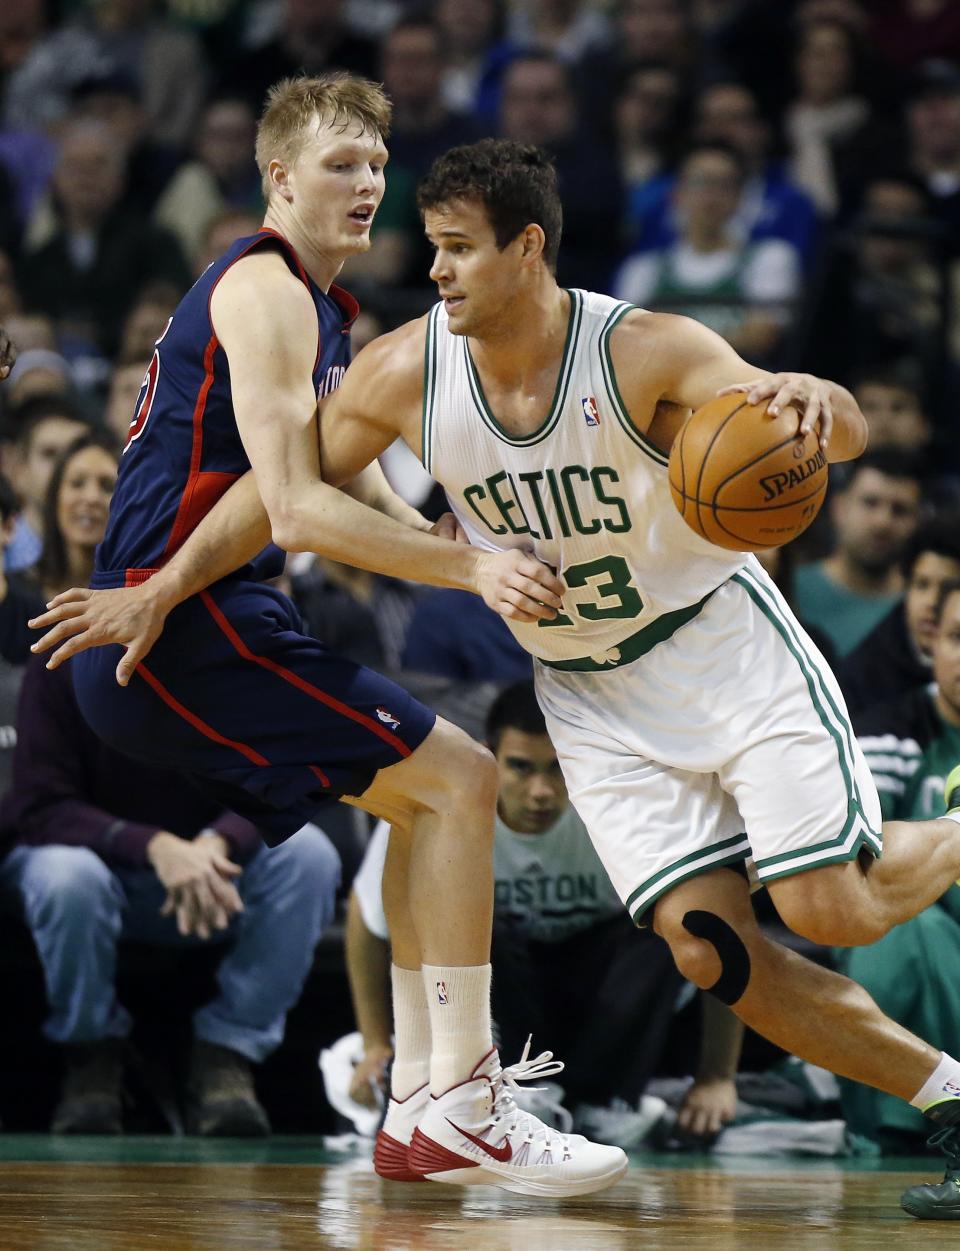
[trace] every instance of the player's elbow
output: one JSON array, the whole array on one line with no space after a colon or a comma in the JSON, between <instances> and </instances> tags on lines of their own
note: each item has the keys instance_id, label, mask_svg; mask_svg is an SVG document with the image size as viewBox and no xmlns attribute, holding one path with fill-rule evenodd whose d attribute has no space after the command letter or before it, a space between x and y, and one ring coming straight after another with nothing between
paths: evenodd
<instances>
[{"instance_id":1,"label":"player's elbow","mask_svg":"<svg viewBox=\"0 0 960 1251\"><path fill-rule=\"evenodd\" d=\"M295 501L277 501L273 507L268 507L272 541L284 551L304 551L307 547L305 540L306 528L302 510L296 507Z\"/></svg>"}]
</instances>

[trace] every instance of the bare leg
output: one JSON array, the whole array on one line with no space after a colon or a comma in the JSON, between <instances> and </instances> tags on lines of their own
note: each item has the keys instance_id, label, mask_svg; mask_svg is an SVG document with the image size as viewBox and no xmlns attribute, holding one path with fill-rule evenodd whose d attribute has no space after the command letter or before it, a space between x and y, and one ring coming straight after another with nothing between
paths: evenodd
<instances>
[{"instance_id":1,"label":"bare leg","mask_svg":"<svg viewBox=\"0 0 960 1251\"><path fill-rule=\"evenodd\" d=\"M943 818L920 822L891 821L883 825L883 856L878 860L867 858L813 869L769 884L769 892L783 920L796 932L825 945L853 946L877 941L895 925L910 919L938 900L960 876L960 823Z\"/></svg>"},{"instance_id":2,"label":"bare leg","mask_svg":"<svg viewBox=\"0 0 960 1251\"><path fill-rule=\"evenodd\" d=\"M709 912L726 921L746 948L751 963L747 990L732 1007L736 1015L757 1032L788 1051L844 1077L848 1077L910 1101L939 1063L941 1053L884 1015L866 991L851 980L823 968L762 936L753 914L745 881L731 870L717 870L685 882L657 903L654 928L668 941L681 972L702 988L709 989L721 975L721 961L713 944L693 936L683 927L683 915L692 910Z\"/></svg>"}]
</instances>

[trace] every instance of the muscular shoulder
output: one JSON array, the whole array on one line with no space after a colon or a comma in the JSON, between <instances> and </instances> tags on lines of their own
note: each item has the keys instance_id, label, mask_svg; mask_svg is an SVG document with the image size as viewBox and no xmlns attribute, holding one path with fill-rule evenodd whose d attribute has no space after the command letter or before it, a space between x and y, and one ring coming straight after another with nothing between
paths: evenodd
<instances>
[{"instance_id":1,"label":"muscular shoulder","mask_svg":"<svg viewBox=\"0 0 960 1251\"><path fill-rule=\"evenodd\" d=\"M210 311L215 331L229 352L231 344L247 350L267 351L275 347L289 347L292 340L305 336L304 350L316 351L317 316L312 297L306 285L293 274L282 257L274 251L262 250L241 258L228 268L218 282L211 296Z\"/></svg>"},{"instance_id":2,"label":"muscular shoulder","mask_svg":"<svg viewBox=\"0 0 960 1251\"><path fill-rule=\"evenodd\" d=\"M362 349L349 368L340 389L340 401L361 405L369 415L379 411L418 409L422 399L424 349L427 317L422 317L376 338Z\"/></svg>"},{"instance_id":3,"label":"muscular shoulder","mask_svg":"<svg viewBox=\"0 0 960 1251\"><path fill-rule=\"evenodd\" d=\"M684 408L695 408L715 394L717 388L761 372L746 365L723 338L707 327L688 317L664 313L646 313L636 310L626 315L611 333L610 350L614 371L621 394L635 421L639 424L642 411L666 403Z\"/></svg>"}]
</instances>

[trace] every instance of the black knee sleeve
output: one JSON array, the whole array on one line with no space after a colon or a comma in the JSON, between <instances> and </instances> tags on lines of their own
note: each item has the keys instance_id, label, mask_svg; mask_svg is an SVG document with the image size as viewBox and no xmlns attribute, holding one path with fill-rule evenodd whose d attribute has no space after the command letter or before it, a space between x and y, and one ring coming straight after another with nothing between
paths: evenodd
<instances>
[{"instance_id":1,"label":"black knee sleeve","mask_svg":"<svg viewBox=\"0 0 960 1251\"><path fill-rule=\"evenodd\" d=\"M707 911L693 910L683 915L682 926L692 935L710 943L716 951L721 963L721 973L714 985L706 989L722 1002L730 1006L735 1005L746 991L751 971L750 957L745 945L732 927L720 917Z\"/></svg>"}]
</instances>

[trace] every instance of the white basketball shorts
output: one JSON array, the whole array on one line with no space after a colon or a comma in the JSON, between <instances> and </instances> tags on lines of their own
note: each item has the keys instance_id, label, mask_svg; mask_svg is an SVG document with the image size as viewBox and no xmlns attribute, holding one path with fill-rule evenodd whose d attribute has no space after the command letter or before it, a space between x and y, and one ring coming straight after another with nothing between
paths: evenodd
<instances>
[{"instance_id":1,"label":"white basketball shorts","mask_svg":"<svg viewBox=\"0 0 960 1251\"><path fill-rule=\"evenodd\" d=\"M881 853L880 804L868 767L851 730L842 694L832 672L756 559L752 559L709 598L697 616L634 661L593 672L565 672L536 662L536 688L571 796L616 889L637 924L660 896L693 874L747 860L762 883L815 867Z\"/></svg>"}]
</instances>

